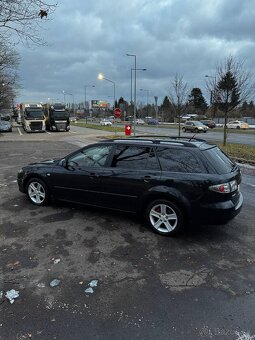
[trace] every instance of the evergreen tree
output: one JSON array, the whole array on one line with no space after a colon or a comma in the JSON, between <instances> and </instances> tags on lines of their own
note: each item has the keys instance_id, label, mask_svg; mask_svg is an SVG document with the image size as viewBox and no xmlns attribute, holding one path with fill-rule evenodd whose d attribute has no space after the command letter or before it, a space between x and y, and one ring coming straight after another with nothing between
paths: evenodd
<instances>
[{"instance_id":1,"label":"evergreen tree","mask_svg":"<svg viewBox=\"0 0 255 340\"><path fill-rule=\"evenodd\" d=\"M233 73L229 70L219 81L217 85L216 90L219 96L218 101L218 105L219 109L225 112L228 112L232 110L239 105L240 101L240 92L238 86L237 80Z\"/></svg>"},{"instance_id":2,"label":"evergreen tree","mask_svg":"<svg viewBox=\"0 0 255 340\"><path fill-rule=\"evenodd\" d=\"M190 95L189 94L188 105L196 111L196 113L202 114L203 113L207 110L208 106L200 88L193 88Z\"/></svg>"},{"instance_id":3,"label":"evergreen tree","mask_svg":"<svg viewBox=\"0 0 255 340\"><path fill-rule=\"evenodd\" d=\"M168 96L165 96L165 97L161 106L160 105L160 110L162 115L162 119L164 120L168 120L170 115L170 106L171 106Z\"/></svg>"}]
</instances>

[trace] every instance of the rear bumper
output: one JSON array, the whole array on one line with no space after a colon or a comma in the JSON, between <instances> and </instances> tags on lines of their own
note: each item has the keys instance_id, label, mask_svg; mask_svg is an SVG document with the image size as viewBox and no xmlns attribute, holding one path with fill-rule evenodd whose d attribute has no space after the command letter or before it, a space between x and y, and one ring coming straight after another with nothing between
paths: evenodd
<instances>
[{"instance_id":1,"label":"rear bumper","mask_svg":"<svg viewBox=\"0 0 255 340\"><path fill-rule=\"evenodd\" d=\"M207 224L224 224L231 220L232 219L240 213L243 203L243 197L241 193L240 191L238 200L234 203L232 200L228 200L228 201L210 204L201 205L200 208L200 213L198 213L199 219L201 221Z\"/></svg>"}]
</instances>

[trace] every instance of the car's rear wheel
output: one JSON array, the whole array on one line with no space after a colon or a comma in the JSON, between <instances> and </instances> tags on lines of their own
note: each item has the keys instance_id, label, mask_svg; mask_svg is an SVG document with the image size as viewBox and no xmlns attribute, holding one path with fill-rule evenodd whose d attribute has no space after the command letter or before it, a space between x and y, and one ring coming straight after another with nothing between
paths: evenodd
<instances>
[{"instance_id":1,"label":"car's rear wheel","mask_svg":"<svg viewBox=\"0 0 255 340\"><path fill-rule=\"evenodd\" d=\"M157 233L163 235L174 235L182 229L184 221L183 215L179 208L173 203L167 200L155 200L149 204L146 210L146 219L151 228Z\"/></svg>"},{"instance_id":2,"label":"car's rear wheel","mask_svg":"<svg viewBox=\"0 0 255 340\"><path fill-rule=\"evenodd\" d=\"M183 132L186 132L186 128L184 126L182 129Z\"/></svg>"},{"instance_id":3,"label":"car's rear wheel","mask_svg":"<svg viewBox=\"0 0 255 340\"><path fill-rule=\"evenodd\" d=\"M240 126L235 127L238 129L240 129Z\"/></svg>"},{"instance_id":4,"label":"car's rear wheel","mask_svg":"<svg viewBox=\"0 0 255 340\"><path fill-rule=\"evenodd\" d=\"M30 201L35 205L40 206L45 205L48 203L49 199L49 191L44 181L38 178L33 178L29 180L26 186L26 193Z\"/></svg>"}]
</instances>

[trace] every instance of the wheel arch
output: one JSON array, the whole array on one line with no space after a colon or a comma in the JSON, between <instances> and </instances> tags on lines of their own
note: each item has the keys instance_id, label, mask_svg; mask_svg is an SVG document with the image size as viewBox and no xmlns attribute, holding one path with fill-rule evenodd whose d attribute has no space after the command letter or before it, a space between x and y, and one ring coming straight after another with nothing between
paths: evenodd
<instances>
[{"instance_id":1,"label":"wheel arch","mask_svg":"<svg viewBox=\"0 0 255 340\"><path fill-rule=\"evenodd\" d=\"M47 187L47 188L50 192L50 188L48 183L45 179L45 177L40 174L36 173L37 174L33 173L30 173L30 175L29 173L24 181L24 189L26 190L28 182L32 179L35 178L35 179L39 179L43 181Z\"/></svg>"},{"instance_id":2,"label":"wheel arch","mask_svg":"<svg viewBox=\"0 0 255 340\"><path fill-rule=\"evenodd\" d=\"M190 203L188 201L185 197L181 196L180 197L172 193L168 192L154 192L145 196L142 201L141 208L141 212L144 216L144 214L148 205L152 202L156 200L167 200L171 202L177 206L181 211L185 220L189 218L191 211Z\"/></svg>"}]
</instances>

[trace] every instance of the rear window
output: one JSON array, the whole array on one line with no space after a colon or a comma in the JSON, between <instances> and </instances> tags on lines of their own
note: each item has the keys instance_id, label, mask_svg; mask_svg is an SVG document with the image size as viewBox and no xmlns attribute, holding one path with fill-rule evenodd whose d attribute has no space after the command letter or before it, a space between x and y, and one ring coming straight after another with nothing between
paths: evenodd
<instances>
[{"instance_id":1,"label":"rear window","mask_svg":"<svg viewBox=\"0 0 255 340\"><path fill-rule=\"evenodd\" d=\"M220 149L218 147L214 147L203 151L210 162L217 172L217 173L222 174L230 173L233 169L235 167L235 163Z\"/></svg>"},{"instance_id":2,"label":"rear window","mask_svg":"<svg viewBox=\"0 0 255 340\"><path fill-rule=\"evenodd\" d=\"M194 152L189 152L191 151L181 149L169 148L158 147L156 152L162 169L164 171L176 172L189 173L207 173L207 171L202 163L199 158L196 157Z\"/></svg>"}]
</instances>

